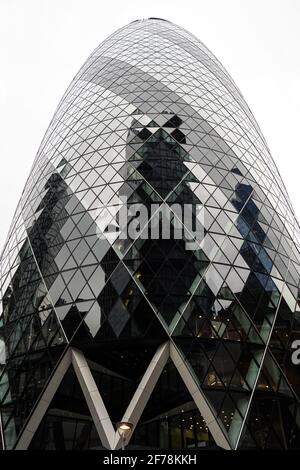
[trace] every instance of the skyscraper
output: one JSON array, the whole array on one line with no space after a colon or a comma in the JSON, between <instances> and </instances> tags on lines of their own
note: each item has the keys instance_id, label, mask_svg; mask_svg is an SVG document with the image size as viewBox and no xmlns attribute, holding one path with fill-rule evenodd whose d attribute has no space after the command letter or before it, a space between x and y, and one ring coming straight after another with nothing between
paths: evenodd
<instances>
[{"instance_id":1,"label":"skyscraper","mask_svg":"<svg viewBox=\"0 0 300 470\"><path fill-rule=\"evenodd\" d=\"M292 342L300 337L299 271L299 226L283 183L260 130L241 93L213 54L196 37L166 20L152 18L132 22L109 37L90 55L62 98L42 142L15 213L1 259L0 387L1 433L2 446L7 449L112 449L121 447L120 422L129 424L125 443L130 449L191 448L216 446L227 449L246 448L279 449L300 448L300 372L291 360ZM203 207L203 238L195 241L196 206ZM121 224L121 201L126 200L129 218ZM145 208L150 216L144 224L135 216ZM179 219L179 211L188 208L188 217ZM169 222L169 232L162 227L166 218ZM188 219L194 223L187 231Z\"/></svg>"}]
</instances>

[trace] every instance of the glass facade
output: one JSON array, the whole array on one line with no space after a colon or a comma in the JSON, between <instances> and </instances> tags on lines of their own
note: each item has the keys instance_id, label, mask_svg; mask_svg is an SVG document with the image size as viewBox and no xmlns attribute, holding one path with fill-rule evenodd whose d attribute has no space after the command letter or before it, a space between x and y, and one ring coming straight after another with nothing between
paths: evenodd
<instances>
[{"instance_id":1,"label":"glass facade","mask_svg":"<svg viewBox=\"0 0 300 470\"><path fill-rule=\"evenodd\" d=\"M132 22L109 37L90 55L62 98L42 142L15 213L1 258L0 375L1 446L6 449L101 449L116 445L99 423L107 418L114 433L118 422L129 413L134 428L127 446L132 449L167 449L219 447L230 449L300 449L300 370L291 362L292 342L300 338L299 266L300 262L299 226L284 186L261 131L236 85L212 53L196 37L168 21L152 18ZM171 205L181 208L198 204L204 206L204 236L202 242L191 245L189 237L177 237L178 219ZM159 210L152 215L159 237L149 237L150 221L136 228L133 215L127 222L129 236L120 239L120 197L126 197L129 210L141 203L150 213L155 205ZM68 353L75 355L77 350L84 358L92 386L72 361L56 381ZM169 213L170 236L162 237L161 213ZM97 416L92 404L95 393L103 405Z\"/></svg>"}]
</instances>

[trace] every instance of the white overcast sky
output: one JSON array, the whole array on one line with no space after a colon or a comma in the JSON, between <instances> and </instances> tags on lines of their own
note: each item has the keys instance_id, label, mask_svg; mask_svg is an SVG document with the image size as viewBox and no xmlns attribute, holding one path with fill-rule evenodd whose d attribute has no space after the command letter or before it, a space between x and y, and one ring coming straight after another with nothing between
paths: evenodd
<instances>
[{"instance_id":1,"label":"white overcast sky","mask_svg":"<svg viewBox=\"0 0 300 470\"><path fill-rule=\"evenodd\" d=\"M155 17L167 19L185 28L197 36L220 60L238 85L262 129L288 191L298 218L300 214L300 147L299 143L300 89L300 0L68 0L0 0L0 127L1 131L0 148L0 247L1 251L18 201L39 145L62 94L91 51L110 34L120 27L136 19Z\"/></svg>"}]
</instances>

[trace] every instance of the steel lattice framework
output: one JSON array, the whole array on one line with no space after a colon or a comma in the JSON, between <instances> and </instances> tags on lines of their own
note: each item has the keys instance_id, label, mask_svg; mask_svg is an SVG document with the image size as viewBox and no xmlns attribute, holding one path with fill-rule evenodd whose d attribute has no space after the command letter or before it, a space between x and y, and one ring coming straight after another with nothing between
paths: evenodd
<instances>
[{"instance_id":1,"label":"steel lattice framework","mask_svg":"<svg viewBox=\"0 0 300 470\"><path fill-rule=\"evenodd\" d=\"M224 448L300 448L299 373L291 361L291 344L299 335L300 306L299 301L299 227L285 188L260 129L236 85L212 53L194 36L168 21L151 18L133 22L113 34L92 53L69 86L56 111L39 149L16 211L1 258L0 389L1 431L3 448L55 448L58 434L64 448L117 448L121 445L113 423L123 418L134 424L130 444L142 447L197 447L201 445L217 445ZM203 242L190 250L185 239L123 239L109 236L109 227L114 220L120 195L126 195L130 204L139 203L168 207L172 204L201 203L205 209ZM111 215L99 226L99 207L105 207Z\"/></svg>"}]
</instances>

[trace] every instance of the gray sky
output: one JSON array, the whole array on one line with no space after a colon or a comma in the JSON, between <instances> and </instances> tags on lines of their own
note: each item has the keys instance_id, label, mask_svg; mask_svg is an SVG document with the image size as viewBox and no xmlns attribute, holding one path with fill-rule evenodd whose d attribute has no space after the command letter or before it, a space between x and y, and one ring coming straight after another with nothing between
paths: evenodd
<instances>
[{"instance_id":1,"label":"gray sky","mask_svg":"<svg viewBox=\"0 0 300 470\"><path fill-rule=\"evenodd\" d=\"M72 0L0 0L0 122L1 136L0 143L1 173L0 196L0 252L4 243L12 217L39 145L61 96L76 73L92 50L110 34L120 27L136 19L152 17L165 18L185 28L197 36L213 52L226 68L242 92L265 136L288 191L298 218L300 214L300 152L298 143L300 98L300 0L294 0Z\"/></svg>"}]
</instances>

